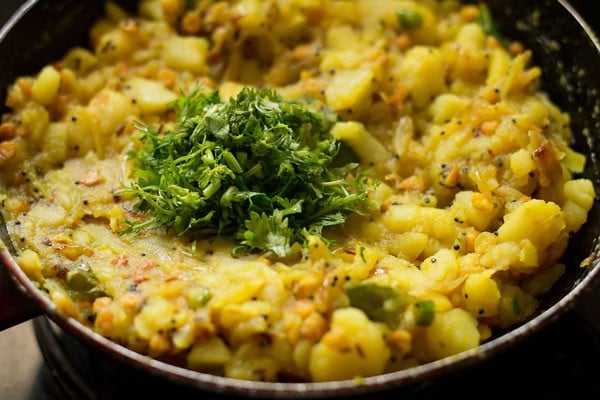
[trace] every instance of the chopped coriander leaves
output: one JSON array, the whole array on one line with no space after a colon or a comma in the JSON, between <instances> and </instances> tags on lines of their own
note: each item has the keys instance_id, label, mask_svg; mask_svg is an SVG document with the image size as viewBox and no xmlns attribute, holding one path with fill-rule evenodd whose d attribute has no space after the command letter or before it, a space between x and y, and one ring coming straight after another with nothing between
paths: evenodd
<instances>
[{"instance_id":1,"label":"chopped coriander leaves","mask_svg":"<svg viewBox=\"0 0 600 400\"><path fill-rule=\"evenodd\" d=\"M320 235L325 227L344 224L348 213L360 213L368 201L367 194L376 185L369 185L366 176L356 163L336 164L334 160L341 146L329 133L337 118L331 110L324 109L317 112L299 101L286 100L272 90L245 88L229 100L222 100L217 91L203 91L197 88L188 94L182 94L173 104L177 116L174 128L163 133L146 124L138 124L142 147L129 153L136 166L132 183L121 192L138 198L133 210L149 215L147 219L125 222L128 226L122 233L137 233L150 227L164 227L180 235L202 236L219 235L232 236L239 244L234 254L255 249L271 252L281 257L289 255L293 243L306 243L306 233Z\"/></svg>"}]
</instances>

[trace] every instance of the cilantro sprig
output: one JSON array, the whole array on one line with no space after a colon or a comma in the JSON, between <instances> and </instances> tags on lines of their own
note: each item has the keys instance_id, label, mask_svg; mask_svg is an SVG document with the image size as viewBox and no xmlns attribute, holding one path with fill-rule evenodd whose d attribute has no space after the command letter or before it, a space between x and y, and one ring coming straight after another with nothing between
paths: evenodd
<instances>
[{"instance_id":1,"label":"cilantro sprig","mask_svg":"<svg viewBox=\"0 0 600 400\"><path fill-rule=\"evenodd\" d=\"M174 128L163 133L150 125L138 123L142 147L127 154L135 162L134 179L122 192L138 198L133 208L146 217L133 221L126 221L127 227L121 232L136 234L147 228L164 227L181 235L202 236L219 235L230 236L239 244L234 253L256 249L272 252L281 258L290 254L293 243L306 244L306 234L322 235L323 228L344 224L348 212L361 214L373 185L368 185L366 174L353 162L339 166L334 162L341 145L328 133L338 117L328 109L316 111L299 101L285 100L272 89L245 88L228 100L221 99L217 91L207 91L196 88L188 94L182 94L173 104L176 115Z\"/></svg>"}]
</instances>

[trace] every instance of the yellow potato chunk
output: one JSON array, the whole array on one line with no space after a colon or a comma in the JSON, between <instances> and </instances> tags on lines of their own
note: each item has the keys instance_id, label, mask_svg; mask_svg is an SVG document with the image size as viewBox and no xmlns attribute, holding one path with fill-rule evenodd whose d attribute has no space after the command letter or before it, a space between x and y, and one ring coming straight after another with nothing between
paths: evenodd
<instances>
[{"instance_id":1,"label":"yellow potato chunk","mask_svg":"<svg viewBox=\"0 0 600 400\"><path fill-rule=\"evenodd\" d=\"M55 227L59 226L64 225L67 217L67 213L62 207L58 205L53 204L48 206L40 205L36 205L32 207L28 214L30 215L32 221L39 227L43 227L48 226Z\"/></svg>"},{"instance_id":2,"label":"yellow potato chunk","mask_svg":"<svg viewBox=\"0 0 600 400\"><path fill-rule=\"evenodd\" d=\"M269 22L269 10L268 3L258 0L240 0L236 6L236 10L240 16L239 21L237 22L242 29L251 30L266 26Z\"/></svg>"},{"instance_id":3,"label":"yellow potato chunk","mask_svg":"<svg viewBox=\"0 0 600 400\"><path fill-rule=\"evenodd\" d=\"M472 51L480 51L484 47L486 39L486 35L480 25L476 23L468 23L463 26L459 31L456 39L458 44L465 49Z\"/></svg>"},{"instance_id":4,"label":"yellow potato chunk","mask_svg":"<svg viewBox=\"0 0 600 400\"><path fill-rule=\"evenodd\" d=\"M40 282L40 283L44 281L44 277L42 274L42 264L41 260L39 256L34 250L26 249L20 254L16 257L16 261L23 270L28 277L34 281Z\"/></svg>"},{"instance_id":5,"label":"yellow potato chunk","mask_svg":"<svg viewBox=\"0 0 600 400\"><path fill-rule=\"evenodd\" d=\"M442 58L439 49L431 47L421 46L417 46L407 51L400 68L399 75L411 96L413 102L417 108L422 108L429 104L431 100L445 89L444 74L444 68Z\"/></svg>"},{"instance_id":6,"label":"yellow potato chunk","mask_svg":"<svg viewBox=\"0 0 600 400\"><path fill-rule=\"evenodd\" d=\"M337 25L329 28L326 34L326 45L330 48L340 50L357 50L363 47L360 36L358 34L350 25Z\"/></svg>"},{"instance_id":7,"label":"yellow potato chunk","mask_svg":"<svg viewBox=\"0 0 600 400\"><path fill-rule=\"evenodd\" d=\"M571 171L575 173L582 173L584 170L587 158L585 155L567 147L561 149L561 151L565 153L563 160L564 165Z\"/></svg>"},{"instance_id":8,"label":"yellow potato chunk","mask_svg":"<svg viewBox=\"0 0 600 400\"><path fill-rule=\"evenodd\" d=\"M498 214L499 209L494 207L491 203L489 207L478 206L478 198L482 196L480 193L469 191L461 191L456 194L451 210L461 219L463 219L465 224L471 225L481 232L486 229Z\"/></svg>"},{"instance_id":9,"label":"yellow potato chunk","mask_svg":"<svg viewBox=\"0 0 600 400\"><path fill-rule=\"evenodd\" d=\"M362 311L354 308L342 308L333 312L331 329L324 336L321 342L314 346L311 352L309 366L310 373L314 381L322 381L348 379L363 376L372 376L383 372L385 364L389 356L389 350L384 341L382 328L374 322L370 321Z\"/></svg>"},{"instance_id":10,"label":"yellow potato chunk","mask_svg":"<svg viewBox=\"0 0 600 400\"><path fill-rule=\"evenodd\" d=\"M490 62L487 75L486 82L487 85L491 86L499 84L502 79L505 75L510 67L510 63L511 59L509 54L502 48L497 48L492 50L491 51Z\"/></svg>"},{"instance_id":11,"label":"yellow potato chunk","mask_svg":"<svg viewBox=\"0 0 600 400\"><path fill-rule=\"evenodd\" d=\"M227 346L221 338L217 337L213 337L205 341L195 344L187 357L187 364L190 369L201 370L208 368L226 364L232 358L231 353Z\"/></svg>"},{"instance_id":12,"label":"yellow potato chunk","mask_svg":"<svg viewBox=\"0 0 600 400\"><path fill-rule=\"evenodd\" d=\"M92 130L94 138L95 151L101 156L103 156L106 148L118 128L133 110L132 102L123 94L110 89L103 89L93 97L88 106L89 112L94 116L93 121L95 129Z\"/></svg>"},{"instance_id":13,"label":"yellow potato chunk","mask_svg":"<svg viewBox=\"0 0 600 400\"><path fill-rule=\"evenodd\" d=\"M85 154L94 149L94 136L92 132L93 123L95 116L88 108L78 105L73 108L70 114L72 119L70 123L67 126L67 140L70 147L78 149L78 154Z\"/></svg>"},{"instance_id":14,"label":"yellow potato chunk","mask_svg":"<svg viewBox=\"0 0 600 400\"><path fill-rule=\"evenodd\" d=\"M389 230L395 233L403 233L408 231L425 233L434 238L444 241L451 241L456 237L457 231L452 214L446 210L430 207L424 207L408 204L404 205L400 204L394 205L383 215L383 223Z\"/></svg>"},{"instance_id":15,"label":"yellow potato chunk","mask_svg":"<svg viewBox=\"0 0 600 400\"><path fill-rule=\"evenodd\" d=\"M435 317L430 326L426 328L420 346L425 345L425 354L427 358L432 359L444 358L477 347L479 344L480 336L476 319L468 312L462 309L456 308L449 311L441 313L436 313Z\"/></svg>"},{"instance_id":16,"label":"yellow potato chunk","mask_svg":"<svg viewBox=\"0 0 600 400\"><path fill-rule=\"evenodd\" d=\"M347 122L339 122L331 129L331 135L335 138L348 144L357 154L364 163L369 164L376 164L389 159L391 155L387 149L374 137L367 131L362 123L353 121Z\"/></svg>"},{"instance_id":17,"label":"yellow potato chunk","mask_svg":"<svg viewBox=\"0 0 600 400\"><path fill-rule=\"evenodd\" d=\"M537 167L530 152L524 149L520 149L510 155L510 166L511 170L516 176L521 177L525 176L531 172Z\"/></svg>"},{"instance_id":18,"label":"yellow potato chunk","mask_svg":"<svg viewBox=\"0 0 600 400\"><path fill-rule=\"evenodd\" d=\"M66 67L68 67L80 73L85 74L97 66L98 62L98 58L89 50L81 47L76 47L69 51L63 60Z\"/></svg>"},{"instance_id":19,"label":"yellow potato chunk","mask_svg":"<svg viewBox=\"0 0 600 400\"><path fill-rule=\"evenodd\" d=\"M151 297L141 311L134 319L134 329L141 338L149 339L155 334L161 332L165 332L172 328L181 327L183 321L175 317L177 314L177 309L173 303L161 297Z\"/></svg>"},{"instance_id":20,"label":"yellow potato chunk","mask_svg":"<svg viewBox=\"0 0 600 400\"><path fill-rule=\"evenodd\" d=\"M420 267L421 271L425 272L429 278L437 281L450 280L455 278L457 274L458 266L457 258L452 250L448 249L441 249L431 257L429 257L422 262Z\"/></svg>"},{"instance_id":21,"label":"yellow potato chunk","mask_svg":"<svg viewBox=\"0 0 600 400\"><path fill-rule=\"evenodd\" d=\"M466 109L469 103L468 99L449 93L445 93L436 97L429 109L430 114L433 116L433 122L437 124L441 124L455 116Z\"/></svg>"},{"instance_id":22,"label":"yellow potato chunk","mask_svg":"<svg viewBox=\"0 0 600 400\"><path fill-rule=\"evenodd\" d=\"M43 105L48 105L53 101L58 93L60 86L60 73L52 66L45 66L40 72L36 78L32 86L31 91L32 96L35 101Z\"/></svg>"},{"instance_id":23,"label":"yellow potato chunk","mask_svg":"<svg viewBox=\"0 0 600 400\"><path fill-rule=\"evenodd\" d=\"M426 234L415 232L407 232L396 235L389 245L390 251L401 254L409 260L414 260L421 254L426 247L429 239Z\"/></svg>"},{"instance_id":24,"label":"yellow potato chunk","mask_svg":"<svg viewBox=\"0 0 600 400\"><path fill-rule=\"evenodd\" d=\"M167 66L176 70L188 70L194 72L202 72L205 67L205 63L209 45L205 39L197 37L173 37L164 43L161 55Z\"/></svg>"},{"instance_id":25,"label":"yellow potato chunk","mask_svg":"<svg viewBox=\"0 0 600 400\"><path fill-rule=\"evenodd\" d=\"M351 110L355 111L363 108L370 97L374 90L374 83L376 76L372 67L364 67L356 69L340 70L337 71L331 83L325 90L325 95L327 103L334 111L346 110Z\"/></svg>"},{"instance_id":26,"label":"yellow potato chunk","mask_svg":"<svg viewBox=\"0 0 600 400\"><path fill-rule=\"evenodd\" d=\"M591 181L587 179L577 179L568 181L564 184L563 189L565 196L567 200L563 206L563 213L566 224L566 229L571 232L576 232L587 219L589 210L590 210L593 204L595 195L595 190Z\"/></svg>"},{"instance_id":27,"label":"yellow potato chunk","mask_svg":"<svg viewBox=\"0 0 600 400\"><path fill-rule=\"evenodd\" d=\"M466 310L477 317L485 317L497 315L498 310L498 305L501 295L497 283L491 278L495 271L491 270L487 270L483 272L469 275L466 279L461 292Z\"/></svg>"},{"instance_id":28,"label":"yellow potato chunk","mask_svg":"<svg viewBox=\"0 0 600 400\"><path fill-rule=\"evenodd\" d=\"M130 96L135 103L139 106L141 111L147 113L160 113L166 111L169 107L169 103L177 98L177 95L159 82L137 77L135 77L128 80L126 94Z\"/></svg>"},{"instance_id":29,"label":"yellow potato chunk","mask_svg":"<svg viewBox=\"0 0 600 400\"><path fill-rule=\"evenodd\" d=\"M66 123L58 122L49 124L45 135L42 139L42 143L46 151L40 158L40 161L45 164L50 165L54 163L58 163L65 159L67 154L67 142L68 132Z\"/></svg>"},{"instance_id":30,"label":"yellow potato chunk","mask_svg":"<svg viewBox=\"0 0 600 400\"><path fill-rule=\"evenodd\" d=\"M121 30L115 29L102 34L95 49L95 53L101 60L108 61L113 61L130 57L135 52L137 45L135 37Z\"/></svg>"},{"instance_id":31,"label":"yellow potato chunk","mask_svg":"<svg viewBox=\"0 0 600 400\"><path fill-rule=\"evenodd\" d=\"M513 211L505 215L504 219L504 223L498 230L498 237L500 241L505 241L520 242L521 240L528 239L535 245L540 252L545 249L552 243L556 241L560 233L564 229L565 224L560 207L557 204L538 199L533 199L524 203Z\"/></svg>"}]
</instances>

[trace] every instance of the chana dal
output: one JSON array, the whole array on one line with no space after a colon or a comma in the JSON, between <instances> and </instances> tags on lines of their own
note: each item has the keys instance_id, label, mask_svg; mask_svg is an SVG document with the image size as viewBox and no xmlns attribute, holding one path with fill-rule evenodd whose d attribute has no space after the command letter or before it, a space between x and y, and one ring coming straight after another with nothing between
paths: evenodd
<instances>
[{"instance_id":1,"label":"chana dal","mask_svg":"<svg viewBox=\"0 0 600 400\"><path fill-rule=\"evenodd\" d=\"M243 380L286 381L324 381L359 378L408 368L476 348L499 332L527 320L536 310L540 300L568 267L560 262L571 235L585 223L596 194L592 182L582 176L587 157L573 150L569 115L557 107L540 86L541 68L532 64L532 51L497 34L487 7L450 0L330 0L247 0L225 1L141 0L134 15L113 2L106 3L105 14L89 31L89 46L74 48L32 76L20 76L9 88L0 129L0 165L2 210L18 252L17 263L64 314L132 350L191 369ZM159 136L176 125L175 101L199 87L216 92L223 99L235 98L245 88L271 88L286 100L310 99L306 107L334 112L336 119L329 134L354 155L372 183L366 212L348 214L344 224L323 229L322 235L309 233L282 258L268 251L232 252L239 243L228 235L193 237L156 227L123 234L128 221L143 221L152 214L135 209L136 198L122 191L136 179L131 152L141 147L139 125L154 126Z\"/></svg>"}]
</instances>

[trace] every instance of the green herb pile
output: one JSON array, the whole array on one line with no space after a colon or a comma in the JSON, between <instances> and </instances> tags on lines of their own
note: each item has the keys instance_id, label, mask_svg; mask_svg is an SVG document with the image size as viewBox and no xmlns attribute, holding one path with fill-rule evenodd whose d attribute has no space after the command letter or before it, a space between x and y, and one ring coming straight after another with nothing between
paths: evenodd
<instances>
[{"instance_id":1,"label":"green herb pile","mask_svg":"<svg viewBox=\"0 0 600 400\"><path fill-rule=\"evenodd\" d=\"M338 166L334 160L340 149L340 143L328 133L338 117L327 109L315 111L299 101L285 100L273 90L245 88L235 97L224 102L216 91L204 91L197 88L188 94L182 94L173 104L176 115L174 128L163 133L146 124L138 124L142 147L128 154L136 163L133 182L122 192L136 196L135 211L146 213L149 218L125 222L129 225L122 233L137 233L149 227L165 227L181 235L202 236L229 235L240 245L234 250L235 254L255 249L271 252L281 257L288 256L294 243L306 244L306 234L322 235L323 228L343 224L348 213L360 213L367 200L367 193L374 187L368 185L366 175L352 162Z\"/></svg>"}]
</instances>

